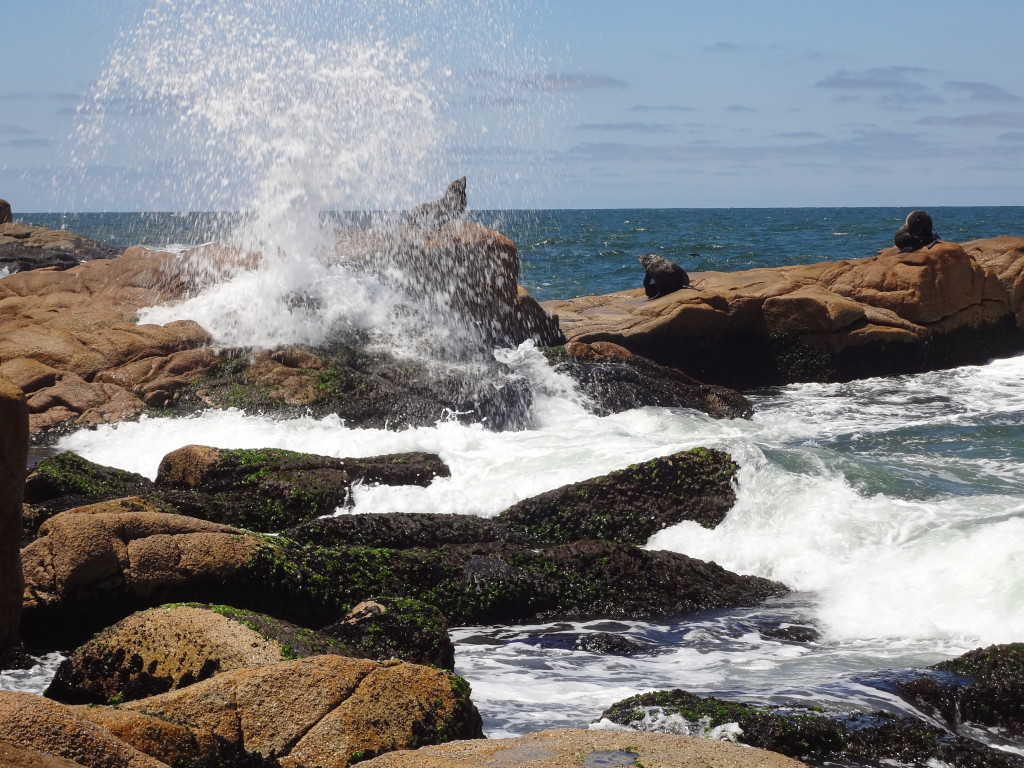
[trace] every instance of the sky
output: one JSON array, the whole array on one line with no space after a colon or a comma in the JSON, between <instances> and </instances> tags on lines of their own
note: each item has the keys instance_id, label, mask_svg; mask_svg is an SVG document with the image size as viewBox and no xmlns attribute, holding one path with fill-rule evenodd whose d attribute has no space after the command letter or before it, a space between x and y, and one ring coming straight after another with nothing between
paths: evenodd
<instances>
[{"instance_id":1,"label":"sky","mask_svg":"<svg viewBox=\"0 0 1024 768\"><path fill-rule=\"evenodd\" d=\"M393 198L360 196L366 184L401 186L403 169L409 169L409 195L440 191L451 177L468 175L471 207L561 208L1024 205L1024 65L1019 42L1024 16L1021 0L947 1L705 0L462 0L320 0L271 3L302 11L283 21L271 43L278 51L291 33L302 39L295 62L346 56L377 40L408 53L410 76L386 66L391 85L350 80L349 58L323 69L333 93L296 150L287 126L248 132L244 143L228 135L242 122L281 117L241 109L226 119L222 101L199 92L236 67L260 68L261 56L230 51L231 24L183 46L185 0L34 0L5 7L4 79L0 82L0 194L19 212L95 210L178 210L251 204L243 188L258 186L276 157L261 151L259 141L285 148L289 167L307 167L295 158L311 145L336 159L311 173L332 188L319 203L349 208ZM181 56L159 61L160 85L123 82L123 71L151 63L165 42ZM424 154L395 154L389 164L375 161L388 141L426 146L429 172L411 173ZM239 29L263 0L195 0L194 5L236 10ZM352 102L361 110L391 111L394 122L334 120ZM98 83L106 83L103 124L82 126L96 115ZM187 93L174 84L203 71ZM360 1L378 11L351 15ZM274 182L269 195L292 194ZM322 46L333 37L344 41L330 50ZM133 99L160 107L124 106ZM237 93L251 94L255 78Z\"/></svg>"}]
</instances>

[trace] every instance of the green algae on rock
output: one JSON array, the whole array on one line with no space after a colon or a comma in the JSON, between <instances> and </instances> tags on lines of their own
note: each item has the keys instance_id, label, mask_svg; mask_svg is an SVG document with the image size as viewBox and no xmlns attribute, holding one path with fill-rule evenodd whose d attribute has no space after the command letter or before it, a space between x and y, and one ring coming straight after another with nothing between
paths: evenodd
<instances>
[{"instance_id":1,"label":"green algae on rock","mask_svg":"<svg viewBox=\"0 0 1024 768\"><path fill-rule=\"evenodd\" d=\"M697 448L636 464L600 477L565 486L522 501L502 513L499 520L538 545L562 544L581 539L596 539L642 544L662 528L687 520L695 521L707 528L713 528L722 521L735 502L735 492L732 486L738 467L728 454L718 450Z\"/></svg>"}]
</instances>

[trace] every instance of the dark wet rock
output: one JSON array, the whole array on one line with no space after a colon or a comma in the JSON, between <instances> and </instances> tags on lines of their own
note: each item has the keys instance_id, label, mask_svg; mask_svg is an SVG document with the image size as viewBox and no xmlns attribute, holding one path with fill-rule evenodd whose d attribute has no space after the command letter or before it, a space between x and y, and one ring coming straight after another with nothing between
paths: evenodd
<instances>
[{"instance_id":1,"label":"dark wet rock","mask_svg":"<svg viewBox=\"0 0 1024 768\"><path fill-rule=\"evenodd\" d=\"M142 496L162 511L190 516L264 532L276 532L320 516L332 514L337 507L349 504L352 483L426 486L436 477L448 477L450 469L434 454L416 452L370 457L341 459L276 449L219 449L202 446L186 446L163 457L155 484L144 476L93 463L69 451L40 460L27 475L23 539L26 543L34 538L40 525L55 514L69 509L130 496Z\"/></svg>"},{"instance_id":2,"label":"dark wet rock","mask_svg":"<svg viewBox=\"0 0 1024 768\"><path fill-rule=\"evenodd\" d=\"M327 653L355 656L363 655L341 641L262 614L230 607L195 603L163 606L133 614L94 636L61 663L44 695L67 704L111 704L143 698L181 688L225 672Z\"/></svg>"},{"instance_id":3,"label":"dark wet rock","mask_svg":"<svg viewBox=\"0 0 1024 768\"><path fill-rule=\"evenodd\" d=\"M449 637L447 618L435 607L417 600L405 598L375 598L359 603L340 620L324 627L322 633L358 650L365 657L377 660L396 659L412 663L429 665L454 670L454 647Z\"/></svg>"},{"instance_id":4,"label":"dark wet rock","mask_svg":"<svg viewBox=\"0 0 1024 768\"><path fill-rule=\"evenodd\" d=\"M18 543L21 537L24 482L23 468L27 457L28 433L28 412L22 391L5 377L0 374L0 668L27 666L18 632L22 609L23 582Z\"/></svg>"},{"instance_id":5,"label":"dark wet rock","mask_svg":"<svg viewBox=\"0 0 1024 768\"><path fill-rule=\"evenodd\" d=\"M552 490L518 503L504 512L498 520L536 544L560 544L582 539L599 539L637 544L643 544L657 531L682 521L694 521L711 529L722 521L735 502L734 480L737 466L728 454L716 450L696 448L691 450L633 465L600 477Z\"/></svg>"},{"instance_id":6,"label":"dark wet rock","mask_svg":"<svg viewBox=\"0 0 1024 768\"><path fill-rule=\"evenodd\" d=\"M413 598L434 605L454 624L512 623L532 620L606 618L636 618L675 615L730 605L751 605L788 591L781 584L757 577L735 575L716 565L671 552L654 552L610 542L584 541L539 550L502 543L448 546L433 550L300 546L281 537L256 551L244 579L262 586L252 597L261 602L259 609L307 626L320 627L369 594Z\"/></svg>"},{"instance_id":7,"label":"dark wet rock","mask_svg":"<svg viewBox=\"0 0 1024 768\"><path fill-rule=\"evenodd\" d=\"M187 413L212 407L217 408L240 407L281 416L340 416L349 427L370 428L429 426L450 418L466 424L480 422L495 430L522 429L530 423L533 396L527 380L513 375L508 367L493 360L444 364L394 358L382 352L368 352L352 346L339 345L315 350L283 350L251 357L243 353L228 357L179 393L176 399L164 405L168 413Z\"/></svg>"},{"instance_id":8,"label":"dark wet rock","mask_svg":"<svg viewBox=\"0 0 1024 768\"><path fill-rule=\"evenodd\" d=\"M440 229L348 230L339 234L338 259L355 270L374 273L406 297L400 321L425 332L419 341L449 362L440 365L361 350L367 341L357 332L346 335L346 344L315 349L287 348L250 354L251 350L213 351L209 334L191 320L158 325L137 323L138 309L192 296L219 276L256 267L260 258L214 242L179 255L131 247L118 258L95 260L61 271L38 269L0 277L0 370L29 396L30 430L37 441L52 440L72 428L137 418L147 407L174 416L211 408L241 407L269 414L339 416L351 426L385 428L430 425L444 419L483 423L495 429L523 428L529 424L532 398L527 382L493 359L494 346L516 346L529 339L546 346L565 342L556 322L518 283L519 260L514 243L498 233L472 221L449 221ZM20 224L0 225L20 244Z\"/></svg>"},{"instance_id":9,"label":"dark wet rock","mask_svg":"<svg viewBox=\"0 0 1024 768\"><path fill-rule=\"evenodd\" d=\"M1019 745L1024 739L1024 643L989 646L971 651L955 659L937 664L932 668L937 674L900 682L898 687L902 695L924 711L944 720L955 731L967 723L998 730Z\"/></svg>"},{"instance_id":10,"label":"dark wet rock","mask_svg":"<svg viewBox=\"0 0 1024 768\"><path fill-rule=\"evenodd\" d=\"M21 551L27 587L22 631L31 648L65 648L134 611L164 603L193 601L222 604L265 613L305 627L321 628L373 594L415 599L435 606L454 624L511 623L530 620L610 618L649 618L679 615L717 607L753 604L788 592L783 585L759 577L735 575L717 565L670 552L648 551L614 542L586 541L540 549L499 542L444 546L436 549L399 549L348 546L322 547L297 544L284 537L260 536L215 523L147 509L135 512L120 509L87 513L66 511L45 522L38 538Z\"/></svg>"},{"instance_id":11,"label":"dark wet rock","mask_svg":"<svg viewBox=\"0 0 1024 768\"><path fill-rule=\"evenodd\" d=\"M619 701L600 716L621 725L637 727L643 730L657 730L660 718L673 715L683 718L695 733L735 723L740 729L737 739L741 743L775 752L821 766L832 764L877 765L892 763L922 767L941 764L962 768L1007 768L1024 764L1018 756L1008 754L918 720L885 712L824 715L812 710L758 706L709 697L701 697L679 689L647 693Z\"/></svg>"},{"instance_id":12,"label":"dark wet rock","mask_svg":"<svg viewBox=\"0 0 1024 768\"><path fill-rule=\"evenodd\" d=\"M427 486L437 476L449 476L449 469L436 455L417 452L353 459L340 459L277 449L218 449L205 446L187 446L165 455L158 471L155 494L178 513L264 532L276 532L320 516L333 514L336 508L349 504L352 484L358 482L374 484Z\"/></svg>"},{"instance_id":13,"label":"dark wet rock","mask_svg":"<svg viewBox=\"0 0 1024 768\"><path fill-rule=\"evenodd\" d=\"M324 547L343 546L358 546L397 549L434 548L446 545L509 541L525 543L525 539L515 534L499 521L472 515L429 513L373 513L335 516L315 519L288 530L285 536L299 543Z\"/></svg>"},{"instance_id":14,"label":"dark wet rock","mask_svg":"<svg viewBox=\"0 0 1024 768\"><path fill-rule=\"evenodd\" d=\"M546 354L556 370L572 378L589 400L589 408L600 416L648 406L697 410L716 418L750 418L754 410L749 400L738 392L723 386L705 384L675 368L661 365L615 344L600 341L590 344L572 342L562 347L546 349Z\"/></svg>"},{"instance_id":15,"label":"dark wet rock","mask_svg":"<svg viewBox=\"0 0 1024 768\"><path fill-rule=\"evenodd\" d=\"M820 633L811 627L788 624L783 626L779 624L761 624L756 628L762 637L791 642L807 643L816 642L820 637Z\"/></svg>"},{"instance_id":16,"label":"dark wet rock","mask_svg":"<svg viewBox=\"0 0 1024 768\"><path fill-rule=\"evenodd\" d=\"M93 240L62 230L54 230L14 222L9 218L4 222L3 209L0 205L0 268L12 273L44 268L69 269L90 260L115 258L121 254L121 250L105 246ZM9 206L6 213L10 216Z\"/></svg>"},{"instance_id":17,"label":"dark wet rock","mask_svg":"<svg viewBox=\"0 0 1024 768\"><path fill-rule=\"evenodd\" d=\"M44 458L35 464L26 476L22 540L27 543L33 539L44 521L65 510L102 501L151 493L154 488L154 483L142 475L94 463L70 451L66 451L53 456Z\"/></svg>"},{"instance_id":18,"label":"dark wet rock","mask_svg":"<svg viewBox=\"0 0 1024 768\"><path fill-rule=\"evenodd\" d=\"M605 632L578 635L573 647L576 650L605 655L630 656L651 652L656 649L649 643L639 642L623 635Z\"/></svg>"}]
</instances>

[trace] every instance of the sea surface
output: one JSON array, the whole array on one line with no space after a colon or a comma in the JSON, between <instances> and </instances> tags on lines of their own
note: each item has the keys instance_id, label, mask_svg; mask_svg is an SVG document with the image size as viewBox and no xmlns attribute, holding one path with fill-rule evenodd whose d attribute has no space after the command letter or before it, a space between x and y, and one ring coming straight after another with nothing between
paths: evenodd
<instances>
[{"instance_id":1,"label":"sea surface","mask_svg":"<svg viewBox=\"0 0 1024 768\"><path fill-rule=\"evenodd\" d=\"M549 727L587 727L614 701L647 690L676 688L748 701L910 711L881 681L896 671L928 665L979 646L1024 639L1024 357L926 374L831 384L803 384L750 392L756 410L752 420L719 421L688 410L647 408L600 418L589 414L571 384L549 370L538 351L527 345L495 352L534 384L536 406L531 429L500 433L444 420L429 428L351 429L338 418L277 420L238 411L218 411L183 420L149 419L73 433L59 444L97 462L154 476L164 453L192 442L227 447L279 447L343 457L422 449L440 454L453 473L425 488L362 487L355 492L355 512L446 512L493 516L520 499L654 457L702 445L727 450L740 465L735 507L714 531L687 522L659 532L646 545L715 561L731 570L781 580L794 592L762 606L646 621L600 621L455 628L457 671L469 679L489 737L499 737ZM610 292L639 286L643 275L637 255L658 252L692 271L743 269L866 257L889 245L909 208L804 208L798 209L590 210L475 212L470 215L508 234L520 247L522 283L540 300ZM26 222L69 229L110 244L181 248L213 239L232 226L231 218L209 214L41 214L20 216ZM930 208L936 231L943 239L961 241L1024 232L1024 207ZM580 635L619 632L647 645L647 651L630 657L602 655L577 649ZM49 656L34 671L0 674L0 688L41 691L57 657ZM773 639L767 630L790 625L815 629L819 638L808 643ZM333 223L354 223L353 215L325 214Z\"/></svg>"}]
</instances>

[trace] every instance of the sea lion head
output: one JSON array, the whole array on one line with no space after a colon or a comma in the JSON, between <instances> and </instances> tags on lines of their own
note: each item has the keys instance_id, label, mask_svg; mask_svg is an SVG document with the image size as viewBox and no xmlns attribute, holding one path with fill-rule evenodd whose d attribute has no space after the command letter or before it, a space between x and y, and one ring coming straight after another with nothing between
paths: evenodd
<instances>
[{"instance_id":1,"label":"sea lion head","mask_svg":"<svg viewBox=\"0 0 1024 768\"><path fill-rule=\"evenodd\" d=\"M905 224L907 231L914 235L923 236L927 236L932 234L933 221L928 213L923 210L916 210L909 213L906 219Z\"/></svg>"}]
</instances>

